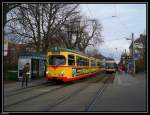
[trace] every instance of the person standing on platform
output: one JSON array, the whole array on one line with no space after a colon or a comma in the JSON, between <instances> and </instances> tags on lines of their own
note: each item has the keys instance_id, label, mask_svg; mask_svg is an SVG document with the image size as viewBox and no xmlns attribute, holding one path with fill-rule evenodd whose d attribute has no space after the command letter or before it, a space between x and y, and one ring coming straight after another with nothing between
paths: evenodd
<instances>
[{"instance_id":1,"label":"person standing on platform","mask_svg":"<svg viewBox=\"0 0 150 115\"><path fill-rule=\"evenodd\" d=\"M26 63L23 69L22 84L22 88L24 85L24 81L26 84L26 88L28 84L29 71L29 63Z\"/></svg>"}]
</instances>

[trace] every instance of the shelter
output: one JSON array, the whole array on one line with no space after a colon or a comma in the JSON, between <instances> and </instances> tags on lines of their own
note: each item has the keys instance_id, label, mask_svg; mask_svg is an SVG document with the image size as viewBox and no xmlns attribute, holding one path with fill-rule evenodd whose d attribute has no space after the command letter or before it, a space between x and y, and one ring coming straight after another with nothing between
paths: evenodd
<instances>
[{"instance_id":1,"label":"shelter","mask_svg":"<svg viewBox=\"0 0 150 115\"><path fill-rule=\"evenodd\" d=\"M29 65L30 68L28 69L30 70L29 73L30 71L29 78L32 79L36 79L37 77L41 77L43 76L44 78L45 69L46 55L39 53L21 53L20 55L19 53L18 64L18 79L21 79L22 77L22 72L23 68L26 63L29 63L30 67Z\"/></svg>"}]
</instances>

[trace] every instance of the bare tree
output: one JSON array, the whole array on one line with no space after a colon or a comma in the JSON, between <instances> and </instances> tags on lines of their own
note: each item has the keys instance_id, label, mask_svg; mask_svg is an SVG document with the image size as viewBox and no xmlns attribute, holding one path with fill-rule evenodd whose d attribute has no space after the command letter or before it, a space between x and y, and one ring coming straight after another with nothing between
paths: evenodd
<instances>
[{"instance_id":1,"label":"bare tree","mask_svg":"<svg viewBox=\"0 0 150 115\"><path fill-rule=\"evenodd\" d=\"M70 18L70 20L64 25L63 32L61 29L59 32L60 36L62 35L61 39L62 39L64 46L68 47L66 48L77 49L84 52L87 47L87 46L96 44L101 43L103 42L101 34L102 28L101 24L99 24L97 20L85 20L78 12L74 17ZM73 36L74 34L74 38Z\"/></svg>"},{"instance_id":2,"label":"bare tree","mask_svg":"<svg viewBox=\"0 0 150 115\"><path fill-rule=\"evenodd\" d=\"M72 5L66 4L42 4L38 3L40 4L23 4L18 8L17 8L11 12L10 13L13 19L15 16L15 20L11 21L7 26L9 29L8 33L11 34L15 35L14 40L16 40L18 42L22 42L27 43L34 47L38 53L40 51L46 52L49 46L54 44L53 43L52 41L55 39L56 35L55 36L56 33L62 26L70 15L72 15L75 10L78 6L79 5L71 4ZM16 37L17 35L18 37L18 38Z\"/></svg>"},{"instance_id":3,"label":"bare tree","mask_svg":"<svg viewBox=\"0 0 150 115\"><path fill-rule=\"evenodd\" d=\"M99 24L97 20L87 20L86 23L88 23L84 25L86 25L84 30L80 32L80 36L79 37L81 40L79 45L78 43L78 46L81 51L86 51L84 50L88 47L87 46L91 45L95 46L94 45L102 43L103 41L101 34L102 28L101 24Z\"/></svg>"},{"instance_id":4,"label":"bare tree","mask_svg":"<svg viewBox=\"0 0 150 115\"><path fill-rule=\"evenodd\" d=\"M59 39L60 37L59 41L62 45L64 47L74 49L75 47L76 42L75 44L77 38L76 37L77 31L78 33L77 28L76 20L77 21L79 19L81 19L81 17L79 13L80 12L74 12L74 14L68 18L68 20L63 24L62 28L59 29L57 34L55 35L58 35ZM73 38L73 34L75 37L76 38Z\"/></svg>"},{"instance_id":5,"label":"bare tree","mask_svg":"<svg viewBox=\"0 0 150 115\"><path fill-rule=\"evenodd\" d=\"M102 28L101 24L99 24L97 20L90 20L80 15L80 13L78 10L78 4L42 4L38 3L40 4L22 4L18 7L14 9L9 13L9 17L14 20L11 20L7 25L7 35L11 35L11 39L16 41L17 42L27 43L29 46L34 48L38 52L42 51L46 53L48 48L50 47L59 46L73 49L77 49L84 52L87 47L87 46L96 44L101 43L102 43L102 39L101 34Z\"/></svg>"},{"instance_id":6,"label":"bare tree","mask_svg":"<svg viewBox=\"0 0 150 115\"><path fill-rule=\"evenodd\" d=\"M10 21L11 20L7 20L7 14L13 9L21 5L20 3L3 3L3 29L4 27L6 24L6 23Z\"/></svg>"}]
</instances>

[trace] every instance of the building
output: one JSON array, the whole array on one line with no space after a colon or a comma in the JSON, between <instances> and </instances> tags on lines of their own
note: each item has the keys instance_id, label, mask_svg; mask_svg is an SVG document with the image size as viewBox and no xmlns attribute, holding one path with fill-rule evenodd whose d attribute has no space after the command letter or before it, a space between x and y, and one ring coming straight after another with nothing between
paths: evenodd
<instances>
[{"instance_id":1,"label":"building","mask_svg":"<svg viewBox=\"0 0 150 115\"><path fill-rule=\"evenodd\" d=\"M12 70L17 69L18 59L18 57L19 53L26 52L35 51L33 50L29 48L28 48L27 44L18 44L8 40L4 40L4 50L3 55L4 53L3 57L4 55L3 59L4 63L4 69L14 69Z\"/></svg>"},{"instance_id":2,"label":"building","mask_svg":"<svg viewBox=\"0 0 150 115\"><path fill-rule=\"evenodd\" d=\"M146 56L147 58L146 53L146 46L147 48L146 43L147 43L146 40L146 34L141 34L139 38L137 38L134 42L134 48L132 48L133 43L131 43L131 45L129 47L130 53L132 57L134 57L135 62L135 68L136 72L145 70L146 68ZM133 55L133 49L134 51L134 56Z\"/></svg>"},{"instance_id":3,"label":"building","mask_svg":"<svg viewBox=\"0 0 150 115\"><path fill-rule=\"evenodd\" d=\"M145 53L146 49L146 35L142 34L141 34L139 38L137 38L134 42L134 51L135 53L139 53L141 55L141 59L143 55L144 57L144 55L146 52ZM133 51L131 50L133 50L132 45L133 45L131 42L131 46L130 44L129 48L131 55Z\"/></svg>"}]
</instances>

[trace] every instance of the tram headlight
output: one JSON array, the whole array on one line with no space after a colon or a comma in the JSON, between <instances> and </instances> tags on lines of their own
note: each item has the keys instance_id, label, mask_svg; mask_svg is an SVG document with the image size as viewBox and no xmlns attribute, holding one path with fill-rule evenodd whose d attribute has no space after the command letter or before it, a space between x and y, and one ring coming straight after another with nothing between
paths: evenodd
<instances>
[{"instance_id":1,"label":"tram headlight","mask_svg":"<svg viewBox=\"0 0 150 115\"><path fill-rule=\"evenodd\" d=\"M48 74L48 71L46 71L46 74Z\"/></svg>"},{"instance_id":2,"label":"tram headlight","mask_svg":"<svg viewBox=\"0 0 150 115\"><path fill-rule=\"evenodd\" d=\"M64 75L64 71L62 71L61 74L62 77Z\"/></svg>"},{"instance_id":3,"label":"tram headlight","mask_svg":"<svg viewBox=\"0 0 150 115\"><path fill-rule=\"evenodd\" d=\"M26 72L27 75L30 75L30 72Z\"/></svg>"}]
</instances>

